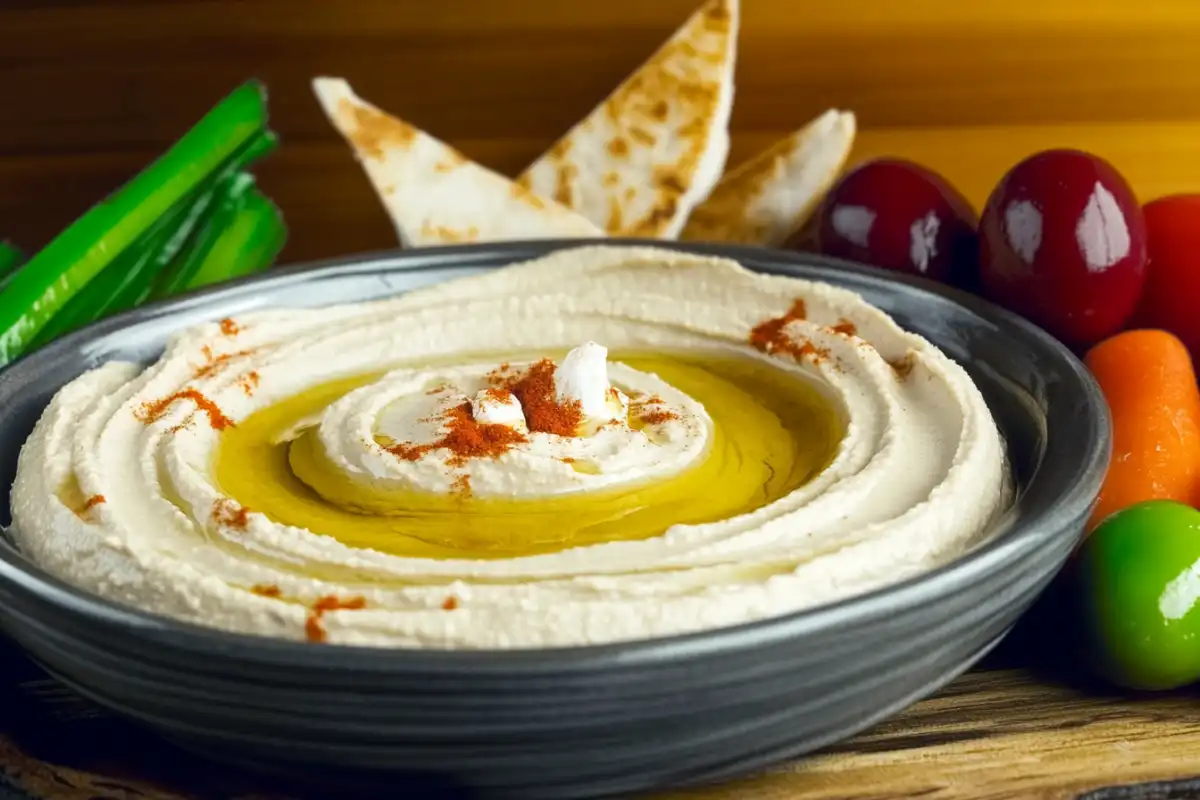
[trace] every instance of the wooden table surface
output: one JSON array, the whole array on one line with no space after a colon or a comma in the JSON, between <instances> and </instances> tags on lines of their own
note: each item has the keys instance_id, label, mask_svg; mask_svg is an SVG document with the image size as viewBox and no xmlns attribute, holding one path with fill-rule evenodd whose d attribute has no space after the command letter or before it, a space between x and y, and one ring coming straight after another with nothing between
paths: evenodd
<instances>
[{"instance_id":1,"label":"wooden table surface","mask_svg":"<svg viewBox=\"0 0 1200 800\"><path fill-rule=\"evenodd\" d=\"M285 144L261 169L262 184L283 208L292 232L284 260L294 262L395 246L394 234L358 167L319 113L307 82L317 74L343 75L367 98L451 142L489 166L514 175L608 92L687 16L697 0L605 0L602 4L553 0L105 0L0 0L0 234L33 249L151 160L237 82L255 75L270 86L273 121ZM857 111L861 130L853 159L885 154L913 157L943 172L979 206L1007 166L1040 147L1076 146L1104 155L1125 173L1142 199L1200 188L1200 4L1194 0L906 0L744 0L731 164L832 106ZM858 738L808 760L729 786L663 796L672 798L1069 797L1103 786L1200 774L1200 719L1193 694L1133 699L1073 688L1012 664L966 675L944 692ZM179 797L170 786L207 797L235 796L226 776L109 721L71 723L66 734L13 692L0 698L0 766L11 782L42 798ZM1198 783L1140 793L1140 797L1200 797ZM0 651L0 665L25 669L19 658Z\"/></svg>"}]
</instances>

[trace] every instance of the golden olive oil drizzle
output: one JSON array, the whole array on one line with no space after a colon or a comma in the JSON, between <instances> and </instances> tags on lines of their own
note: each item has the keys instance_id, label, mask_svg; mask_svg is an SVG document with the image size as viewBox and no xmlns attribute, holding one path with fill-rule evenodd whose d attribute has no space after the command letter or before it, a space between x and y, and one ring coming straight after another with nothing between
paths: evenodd
<instances>
[{"instance_id":1,"label":"golden olive oil drizzle","mask_svg":"<svg viewBox=\"0 0 1200 800\"><path fill-rule=\"evenodd\" d=\"M570 547L658 536L673 524L713 522L749 512L791 493L829 464L845 431L845 422L833 403L808 380L759 360L722 355L617 353L610 357L640 371L653 373L702 404L714 422L713 438L705 458L682 473L653 483L530 500L479 498L412 492L372 495L326 464L312 434L278 444L281 434L351 391L378 378L378 373L329 382L262 409L223 433L213 468L218 488L236 501L278 523L305 528L352 546L407 557L442 558L503 558L559 551Z\"/></svg>"}]
</instances>

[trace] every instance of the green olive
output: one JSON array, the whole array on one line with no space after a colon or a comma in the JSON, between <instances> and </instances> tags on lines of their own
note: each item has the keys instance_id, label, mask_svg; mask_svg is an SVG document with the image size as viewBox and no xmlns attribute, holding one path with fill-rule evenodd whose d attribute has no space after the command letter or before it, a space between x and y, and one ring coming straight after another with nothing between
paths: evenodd
<instances>
[{"instance_id":1,"label":"green olive","mask_svg":"<svg viewBox=\"0 0 1200 800\"><path fill-rule=\"evenodd\" d=\"M1156 690L1175 688L1200 679L1200 511L1173 501L1155 500L1139 503L1110 515L1092 532L1080 549L1075 584L1082 616L1085 652L1094 670L1118 685L1133 689Z\"/></svg>"}]
</instances>

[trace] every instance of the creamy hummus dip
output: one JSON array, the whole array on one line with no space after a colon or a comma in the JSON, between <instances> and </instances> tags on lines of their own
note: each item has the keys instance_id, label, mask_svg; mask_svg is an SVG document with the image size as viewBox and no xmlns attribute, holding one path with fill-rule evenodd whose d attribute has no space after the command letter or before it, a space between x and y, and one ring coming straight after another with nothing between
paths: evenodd
<instances>
[{"instance_id":1,"label":"creamy hummus dip","mask_svg":"<svg viewBox=\"0 0 1200 800\"><path fill-rule=\"evenodd\" d=\"M72 381L56 395L21 452L13 496L13 535L20 548L49 572L103 597L204 626L315 642L426 648L529 648L632 640L728 626L816 606L908 579L953 560L986 538L1012 498L1002 438L978 389L959 365L850 291L793 278L752 273L732 261L651 249L595 247L560 251L544 258L375 302L302 310L270 310L198 326L178 334L153 366L111 362Z\"/></svg>"}]
</instances>

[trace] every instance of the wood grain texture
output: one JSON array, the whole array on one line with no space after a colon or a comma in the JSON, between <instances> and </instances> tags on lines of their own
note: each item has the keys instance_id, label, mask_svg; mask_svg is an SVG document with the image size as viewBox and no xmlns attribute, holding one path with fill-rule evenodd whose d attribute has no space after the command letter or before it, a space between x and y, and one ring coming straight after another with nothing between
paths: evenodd
<instances>
[{"instance_id":1,"label":"wood grain texture","mask_svg":"<svg viewBox=\"0 0 1200 800\"><path fill-rule=\"evenodd\" d=\"M1104 697L1034 680L1022 671L980 671L968 674L939 694L867 733L815 757L730 786L663 795L660 800L713 800L730 797L776 800L807 798L858 800L862 798L1073 798L1090 790L1122 784L1186 777L1197 774L1196 753L1200 751L1200 723L1194 713L1196 698L1182 695L1145 699Z\"/></svg>"},{"instance_id":2,"label":"wood grain texture","mask_svg":"<svg viewBox=\"0 0 1200 800\"><path fill-rule=\"evenodd\" d=\"M149 161L240 80L257 75L270 85L273 119L286 144L262 169L264 185L284 210L294 234L284 260L296 261L395 246L395 235L356 164L320 114L307 83L316 74L344 75L368 98L461 147L470 156L510 174L520 170L640 63L687 15L697 0L608 0L600 4L549 0L171 0L3 0L0 17L0 232L34 248ZM832 105L855 110L863 130L854 159L890 153L917 158L944 172L979 205L1004 168L1035 149L1066 145L1090 148L1113 160L1144 198L1200 186L1200 5L1190 0L1010 0L1001 4L927 0L744 0L731 161L745 157Z\"/></svg>"}]
</instances>

